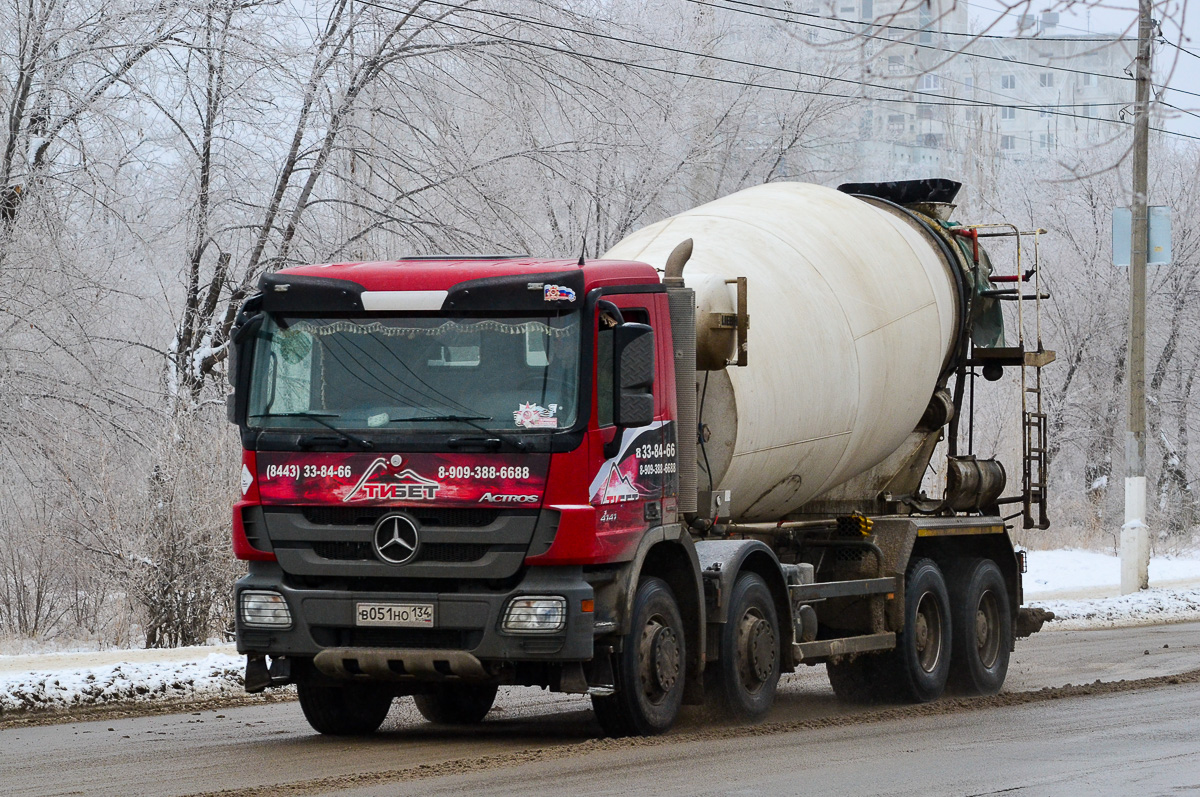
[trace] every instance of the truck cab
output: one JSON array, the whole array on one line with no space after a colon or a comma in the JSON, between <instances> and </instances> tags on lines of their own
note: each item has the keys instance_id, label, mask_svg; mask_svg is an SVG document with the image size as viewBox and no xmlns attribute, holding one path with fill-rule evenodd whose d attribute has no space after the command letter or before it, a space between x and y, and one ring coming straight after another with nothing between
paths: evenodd
<instances>
[{"instance_id":1,"label":"truck cab","mask_svg":"<svg viewBox=\"0 0 1200 797\"><path fill-rule=\"evenodd\" d=\"M489 704L497 683L534 684L583 692L613 675L590 672L597 629L618 627L611 585L615 568L635 558L649 530L676 522L674 386L666 294L653 267L630 262L444 258L309 266L269 274L240 313L235 330L230 419L238 424L243 444L242 495L233 512L234 551L250 569L237 586L237 648L249 657L247 688L297 681L306 695L329 695L329 704L305 713L327 713L347 686L363 695L420 694L429 713L445 717L445 687L452 685Z\"/></svg>"}]
</instances>

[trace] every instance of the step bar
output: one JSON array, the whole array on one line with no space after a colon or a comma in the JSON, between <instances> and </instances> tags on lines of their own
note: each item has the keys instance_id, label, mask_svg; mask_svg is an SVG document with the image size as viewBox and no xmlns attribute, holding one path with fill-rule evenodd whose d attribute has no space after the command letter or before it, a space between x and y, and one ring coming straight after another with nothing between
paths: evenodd
<instances>
[{"instance_id":1,"label":"step bar","mask_svg":"<svg viewBox=\"0 0 1200 797\"><path fill-rule=\"evenodd\" d=\"M894 632L882 633L793 644L793 657L796 662L816 663L827 659L870 652L889 650L895 648L896 636Z\"/></svg>"}]
</instances>

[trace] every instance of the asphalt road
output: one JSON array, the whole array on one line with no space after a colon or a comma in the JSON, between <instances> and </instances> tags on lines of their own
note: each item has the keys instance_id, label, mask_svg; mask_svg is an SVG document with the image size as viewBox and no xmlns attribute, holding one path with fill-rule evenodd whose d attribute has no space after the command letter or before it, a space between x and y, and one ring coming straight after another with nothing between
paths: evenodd
<instances>
[{"instance_id":1,"label":"asphalt road","mask_svg":"<svg viewBox=\"0 0 1200 797\"><path fill-rule=\"evenodd\" d=\"M811 794L827 788L846 794L1179 794L1200 791L1200 682L1144 684L1135 688L1118 683L1189 672L1200 668L1200 623L1088 632L1045 632L1019 644L1004 695L987 700L945 700L930 706L846 710L835 701L819 665L787 677L775 709L765 724L752 728L724 727L689 708L673 734L653 740L601 740L586 699L516 689L504 692L487 721L473 729L443 729L423 722L408 700L398 701L381 733L361 740L323 738L311 732L294 703L0 730L0 794L181 795L230 790L237 794L541 794L778 795ZM1099 681L1115 686L1060 689Z\"/></svg>"},{"instance_id":2,"label":"asphalt road","mask_svg":"<svg viewBox=\"0 0 1200 797\"><path fill-rule=\"evenodd\" d=\"M1171 795L1200 792L1200 739L1196 735L1200 688L1192 684L1114 695L1050 701L1023 706L773 734L760 737L703 740L670 745L596 752L587 755L343 791L347 795L472 795L476 797L519 794L525 797L573 795L737 795L741 796L837 794L866 795Z\"/></svg>"}]
</instances>

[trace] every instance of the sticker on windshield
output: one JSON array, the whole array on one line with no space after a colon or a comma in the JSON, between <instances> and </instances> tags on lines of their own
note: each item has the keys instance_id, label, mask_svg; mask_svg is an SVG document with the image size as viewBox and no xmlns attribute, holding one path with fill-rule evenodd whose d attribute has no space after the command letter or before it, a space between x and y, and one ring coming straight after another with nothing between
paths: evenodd
<instances>
[{"instance_id":1,"label":"sticker on windshield","mask_svg":"<svg viewBox=\"0 0 1200 797\"><path fill-rule=\"evenodd\" d=\"M558 428L558 420L556 415L558 404L551 404L547 407L543 407L534 403L521 403L518 409L513 413L516 426L528 429L533 428Z\"/></svg>"},{"instance_id":2,"label":"sticker on windshield","mask_svg":"<svg viewBox=\"0 0 1200 797\"><path fill-rule=\"evenodd\" d=\"M544 300L548 302L557 301L573 301L577 298L574 290L565 286L546 284L543 289L544 291Z\"/></svg>"},{"instance_id":3,"label":"sticker on windshield","mask_svg":"<svg viewBox=\"0 0 1200 797\"><path fill-rule=\"evenodd\" d=\"M278 334L278 347L281 355L286 363L294 365L298 364L306 359L312 350L313 342L312 336L308 333L300 330L289 330Z\"/></svg>"}]
</instances>

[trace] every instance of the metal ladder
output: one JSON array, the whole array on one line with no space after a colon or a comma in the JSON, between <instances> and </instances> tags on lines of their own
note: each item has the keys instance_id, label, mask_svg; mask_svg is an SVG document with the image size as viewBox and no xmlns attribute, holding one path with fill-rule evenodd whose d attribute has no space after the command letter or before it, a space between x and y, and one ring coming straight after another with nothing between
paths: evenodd
<instances>
[{"instance_id":1,"label":"metal ladder","mask_svg":"<svg viewBox=\"0 0 1200 797\"><path fill-rule=\"evenodd\" d=\"M1042 362L1046 353L1043 345L1041 325L1041 301L1039 249L1040 237L1045 231L1037 228L1033 232L1033 250L1034 308L1036 348L1032 353L1026 349L1025 340L1024 305L1026 299L1021 288L1023 280L1018 282L1016 292L1018 311L1018 348L1022 350L1021 379L1023 436L1023 526L1027 529L1034 528L1045 529L1049 527L1047 515L1047 418L1042 401L1042 366L1053 360L1052 352L1049 361ZM1018 230L1016 244L1017 274L1021 275L1021 234ZM1036 524L1033 513L1035 505L1039 511ZM1030 367L1033 371L1032 387L1029 378Z\"/></svg>"},{"instance_id":2,"label":"metal ladder","mask_svg":"<svg viewBox=\"0 0 1200 797\"><path fill-rule=\"evenodd\" d=\"M1023 524L1026 529L1034 528L1045 529L1049 527L1047 515L1047 485L1046 481L1047 465L1047 417L1042 406L1041 383L1041 367L1034 367L1035 377L1033 387L1027 387L1026 366L1022 365L1023 423ZM1034 522L1033 509L1036 505L1039 518ZM1034 398L1032 411L1029 407L1031 394Z\"/></svg>"}]
</instances>

